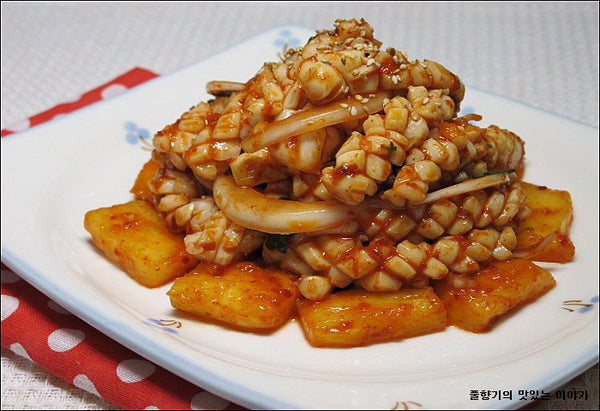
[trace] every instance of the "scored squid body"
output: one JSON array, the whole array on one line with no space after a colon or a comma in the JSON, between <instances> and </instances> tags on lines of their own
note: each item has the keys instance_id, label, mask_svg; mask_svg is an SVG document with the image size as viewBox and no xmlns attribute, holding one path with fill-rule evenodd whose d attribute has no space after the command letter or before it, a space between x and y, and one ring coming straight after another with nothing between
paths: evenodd
<instances>
[{"instance_id":1,"label":"scored squid body","mask_svg":"<svg viewBox=\"0 0 600 411\"><path fill-rule=\"evenodd\" d=\"M264 147L269 146L289 137L325 128L325 127L342 123L347 121L360 119L382 110L386 102L392 95L386 91L379 91L360 101L355 98L351 97L319 107L299 111L280 121L272 122L263 130L249 136L241 142L244 152L254 152Z\"/></svg>"},{"instance_id":2,"label":"scored squid body","mask_svg":"<svg viewBox=\"0 0 600 411\"><path fill-rule=\"evenodd\" d=\"M250 187L236 185L231 176L219 176L213 184L213 195L215 202L225 215L234 222L247 228L271 234L289 234L313 232L332 229L342 226L356 217L355 214L349 206L333 201L304 202L280 199L267 196Z\"/></svg>"}]
</instances>

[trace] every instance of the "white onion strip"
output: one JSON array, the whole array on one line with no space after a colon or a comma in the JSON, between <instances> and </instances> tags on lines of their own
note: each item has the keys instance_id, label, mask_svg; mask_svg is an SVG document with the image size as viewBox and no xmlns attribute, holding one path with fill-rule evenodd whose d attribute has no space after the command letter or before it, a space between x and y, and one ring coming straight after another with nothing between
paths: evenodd
<instances>
[{"instance_id":1,"label":"white onion strip","mask_svg":"<svg viewBox=\"0 0 600 411\"><path fill-rule=\"evenodd\" d=\"M305 202L285 200L269 197L249 187L235 185L232 176L220 176L215 181L213 187L213 197L215 202L224 214L234 222L247 228L271 234L286 234L305 233L331 229L342 226L356 217L351 208L343 204L331 201Z\"/></svg>"},{"instance_id":2,"label":"white onion strip","mask_svg":"<svg viewBox=\"0 0 600 411\"><path fill-rule=\"evenodd\" d=\"M423 201L412 203L415 204L423 204L437 201L443 199L456 196L494 186L510 182L510 176L507 174L495 174L473 179L467 180L463 182L450 186L438 190L427 194Z\"/></svg>"},{"instance_id":3,"label":"white onion strip","mask_svg":"<svg viewBox=\"0 0 600 411\"><path fill-rule=\"evenodd\" d=\"M533 259L542 253L554 239L559 233L555 231L545 237L538 243L525 249L520 250L516 251L513 251L513 257L517 258L526 259Z\"/></svg>"},{"instance_id":4,"label":"white onion strip","mask_svg":"<svg viewBox=\"0 0 600 411\"><path fill-rule=\"evenodd\" d=\"M323 106L300 111L282 120L271 123L261 132L250 135L242 141L242 148L247 152L253 152L289 137L317 130L329 126L352 120L359 119L382 110L384 105L384 101L390 97L390 93L386 91L380 91L360 101L353 97L349 97L343 100L334 102Z\"/></svg>"}]
</instances>

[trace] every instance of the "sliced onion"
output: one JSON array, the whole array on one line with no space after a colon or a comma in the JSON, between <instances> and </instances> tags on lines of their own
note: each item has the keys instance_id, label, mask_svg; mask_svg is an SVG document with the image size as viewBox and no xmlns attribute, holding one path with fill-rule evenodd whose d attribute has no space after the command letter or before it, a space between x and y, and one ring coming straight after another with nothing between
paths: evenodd
<instances>
[{"instance_id":1,"label":"sliced onion","mask_svg":"<svg viewBox=\"0 0 600 411\"><path fill-rule=\"evenodd\" d=\"M362 118L382 110L384 105L384 100L390 97L390 92L382 91L368 97L368 101L360 101L353 97L349 97L343 100L334 102L323 106L300 111L282 120L271 123L261 132L250 135L242 141L242 148L247 152L253 152L289 137L305 133L348 121Z\"/></svg>"},{"instance_id":2,"label":"sliced onion","mask_svg":"<svg viewBox=\"0 0 600 411\"><path fill-rule=\"evenodd\" d=\"M247 228L271 234L287 234L304 233L331 229L342 226L356 217L354 212L346 205L332 201L304 202L280 199L269 197L249 187L236 185L231 176L220 176L215 181L213 187L213 195L215 202L225 215L234 222Z\"/></svg>"},{"instance_id":3,"label":"sliced onion","mask_svg":"<svg viewBox=\"0 0 600 411\"><path fill-rule=\"evenodd\" d=\"M465 181L427 194L423 201L412 203L415 204L423 204L437 201L443 199L456 196L494 186L510 182L510 176L507 174L495 174Z\"/></svg>"},{"instance_id":4,"label":"sliced onion","mask_svg":"<svg viewBox=\"0 0 600 411\"><path fill-rule=\"evenodd\" d=\"M206 86L206 89L208 93L215 96L224 93L234 92L243 90L247 85L244 83L228 81L209 81Z\"/></svg>"},{"instance_id":5,"label":"sliced onion","mask_svg":"<svg viewBox=\"0 0 600 411\"><path fill-rule=\"evenodd\" d=\"M555 231L550 234L542 239L541 241L536 244L525 249L519 250L513 252L513 257L517 258L528 259L532 259L536 257L542 253L554 239L558 235L558 231Z\"/></svg>"}]
</instances>

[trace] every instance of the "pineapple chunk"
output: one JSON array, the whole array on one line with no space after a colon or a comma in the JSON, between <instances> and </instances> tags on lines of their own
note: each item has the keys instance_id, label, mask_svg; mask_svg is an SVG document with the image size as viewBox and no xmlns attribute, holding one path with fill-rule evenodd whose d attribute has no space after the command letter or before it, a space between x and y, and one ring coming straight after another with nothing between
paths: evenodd
<instances>
[{"instance_id":1,"label":"pineapple chunk","mask_svg":"<svg viewBox=\"0 0 600 411\"><path fill-rule=\"evenodd\" d=\"M521 183L522 187L526 193L525 205L531 210L530 214L519 222L516 228L517 242L516 252L534 247L545 237L555 232L554 237L542 252L530 258L535 261L565 263L573 260L575 248L569 237L569 231L573 216L573 208L570 194L566 191L556 190L528 183Z\"/></svg>"},{"instance_id":2,"label":"pineapple chunk","mask_svg":"<svg viewBox=\"0 0 600 411\"><path fill-rule=\"evenodd\" d=\"M138 175L130 192L135 195L137 199L148 201L151 203L154 197L148 186L148 182L152 179L158 170L163 165L151 159L144 164Z\"/></svg>"},{"instance_id":3,"label":"pineapple chunk","mask_svg":"<svg viewBox=\"0 0 600 411\"><path fill-rule=\"evenodd\" d=\"M307 342L316 347L354 347L407 338L439 331L446 328L447 322L445 309L443 304L430 287L420 289L402 289L396 292L373 293L362 290L348 290L335 293L320 301L299 299L297 304L299 317Z\"/></svg>"},{"instance_id":4,"label":"pineapple chunk","mask_svg":"<svg viewBox=\"0 0 600 411\"><path fill-rule=\"evenodd\" d=\"M214 264L200 264L188 274L175 280L168 293L173 307L196 316L203 320L207 320L236 329L259 332L270 332L280 327L292 317L299 292L296 283L297 277L281 270L262 268L251 262L241 262L225 266Z\"/></svg>"},{"instance_id":5,"label":"pineapple chunk","mask_svg":"<svg viewBox=\"0 0 600 411\"><path fill-rule=\"evenodd\" d=\"M450 275L434 285L434 290L444 303L448 314L449 325L453 325L468 331L477 333L489 331L498 319L516 308L532 301L544 294L555 286L555 280L549 272L528 260L520 259L495 262L484 268L479 272L472 276L473 282L463 288L453 288Z\"/></svg>"},{"instance_id":6,"label":"pineapple chunk","mask_svg":"<svg viewBox=\"0 0 600 411\"><path fill-rule=\"evenodd\" d=\"M186 252L183 236L171 233L159 213L147 202L140 200L135 200L123 204L91 210L86 213L84 219L84 227L90 233L95 244L105 255L119 266L141 285L151 288L163 285L176 277L184 274L196 265L198 261Z\"/></svg>"}]
</instances>

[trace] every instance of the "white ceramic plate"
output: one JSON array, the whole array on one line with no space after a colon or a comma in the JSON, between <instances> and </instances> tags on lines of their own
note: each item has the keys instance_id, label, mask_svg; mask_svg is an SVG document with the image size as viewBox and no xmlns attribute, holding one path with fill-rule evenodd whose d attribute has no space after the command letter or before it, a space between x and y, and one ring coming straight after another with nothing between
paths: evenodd
<instances>
[{"instance_id":1,"label":"white ceramic plate","mask_svg":"<svg viewBox=\"0 0 600 411\"><path fill-rule=\"evenodd\" d=\"M527 181L570 191L575 205L572 237L577 249L575 262L564 265L548 265L559 286L504 321L488 334L475 335L451 327L443 332L398 342L351 349L315 349L308 345L295 321L269 336L238 333L178 316L165 296L168 286L150 291L136 284L96 250L82 224L85 211L131 200L128 192L139 170L150 154L139 144L128 143L128 134L151 133L174 121L185 109L209 96L200 92L207 81L217 79L245 81L266 61L276 60L284 42L292 46L303 44L313 31L296 27L284 27L264 33L211 58L64 117L2 139L2 259L10 267L50 297L120 343L187 380L239 404L251 408L516 408L524 405L536 395L521 391L547 392L568 381L598 361L598 174L598 130L473 88L468 88L462 111L484 114L483 125L493 123L514 131L527 141ZM470 397L481 390L506 391L512 398L484 400ZM157 325L163 318L181 321L180 329ZM567 300L580 300L583 305L570 305Z\"/></svg>"}]
</instances>

